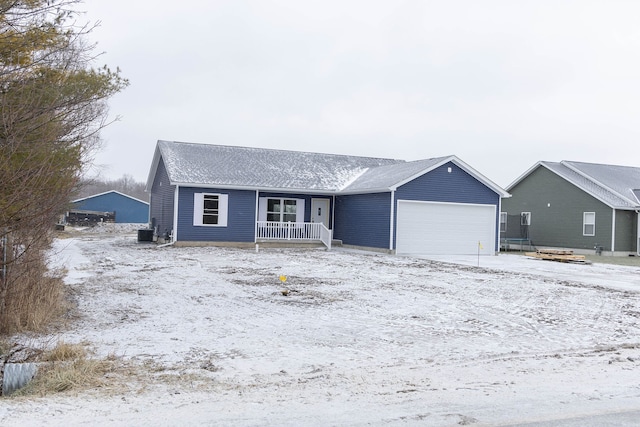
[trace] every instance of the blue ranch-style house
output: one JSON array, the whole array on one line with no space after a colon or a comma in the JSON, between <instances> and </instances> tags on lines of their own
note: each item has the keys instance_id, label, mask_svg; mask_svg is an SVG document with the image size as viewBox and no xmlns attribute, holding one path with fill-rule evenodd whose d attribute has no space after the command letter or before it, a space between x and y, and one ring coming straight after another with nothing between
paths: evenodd
<instances>
[{"instance_id":1,"label":"blue ranch-style house","mask_svg":"<svg viewBox=\"0 0 640 427\"><path fill-rule=\"evenodd\" d=\"M345 245L402 254L482 254L495 254L499 249L499 223L501 199L509 194L455 156L451 156L406 162L402 160L166 141L157 142L146 188L150 195L150 222L160 240L185 245L210 244L242 246L272 241L297 242L323 242L328 248L334 239Z\"/></svg>"}]
</instances>

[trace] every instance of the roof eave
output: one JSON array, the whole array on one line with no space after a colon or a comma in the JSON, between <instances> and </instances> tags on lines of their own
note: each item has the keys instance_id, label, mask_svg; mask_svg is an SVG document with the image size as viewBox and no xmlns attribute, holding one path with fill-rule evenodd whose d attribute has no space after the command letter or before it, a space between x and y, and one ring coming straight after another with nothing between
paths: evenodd
<instances>
[{"instance_id":1,"label":"roof eave","mask_svg":"<svg viewBox=\"0 0 640 427\"><path fill-rule=\"evenodd\" d=\"M617 206L613 205L605 200L601 197L585 188L569 180L551 168L546 165L544 161L540 161L526 172L515 182L508 187L510 189L527 176L534 170L539 166L543 167L560 178L604 204L613 209L624 210L632 210L636 208L626 206L628 207ZM559 162L564 166L566 166L563 162ZM581 173L580 175L584 177Z\"/></svg>"},{"instance_id":2,"label":"roof eave","mask_svg":"<svg viewBox=\"0 0 640 427\"><path fill-rule=\"evenodd\" d=\"M373 188L357 190L344 190L336 192L336 195L352 195L363 194L378 193L382 193L394 191L395 190L389 187L384 187L382 188Z\"/></svg>"},{"instance_id":3,"label":"roof eave","mask_svg":"<svg viewBox=\"0 0 640 427\"><path fill-rule=\"evenodd\" d=\"M111 193L115 193L122 196L148 205L149 203L145 201L139 199L116 190L110 190L100 193L99 193L85 197L70 201L72 202L70 203L78 203L86 200L105 195Z\"/></svg>"},{"instance_id":4,"label":"roof eave","mask_svg":"<svg viewBox=\"0 0 640 427\"><path fill-rule=\"evenodd\" d=\"M162 157L159 146L159 141L158 141L155 148L154 155L149 172L145 188L145 192L150 192L153 186L153 184L159 163L161 157Z\"/></svg>"},{"instance_id":5,"label":"roof eave","mask_svg":"<svg viewBox=\"0 0 640 427\"><path fill-rule=\"evenodd\" d=\"M538 161L532 166L528 169L505 188L505 190L509 192L510 191L518 184L534 171L536 169L540 166L544 166L553 172L552 170L547 167L546 167L542 161Z\"/></svg>"},{"instance_id":6,"label":"roof eave","mask_svg":"<svg viewBox=\"0 0 640 427\"><path fill-rule=\"evenodd\" d=\"M333 195L339 192L337 190L327 189L315 189L293 188L271 187L226 184L204 183L178 182L174 181L170 181L170 185L182 187L203 188L231 190L260 191L264 192L285 193L297 193L314 194Z\"/></svg>"},{"instance_id":7,"label":"roof eave","mask_svg":"<svg viewBox=\"0 0 640 427\"><path fill-rule=\"evenodd\" d=\"M613 206L609 204L607 205L611 207L611 208L617 210L636 211L636 212L640 210L640 205L631 206Z\"/></svg>"},{"instance_id":8,"label":"roof eave","mask_svg":"<svg viewBox=\"0 0 640 427\"><path fill-rule=\"evenodd\" d=\"M621 199L626 201L631 205L637 205L634 201L608 186L604 184L600 181L587 174L583 172L578 168L573 165L570 161L562 161L561 164L565 166L586 179L592 182L615 195Z\"/></svg>"}]
</instances>

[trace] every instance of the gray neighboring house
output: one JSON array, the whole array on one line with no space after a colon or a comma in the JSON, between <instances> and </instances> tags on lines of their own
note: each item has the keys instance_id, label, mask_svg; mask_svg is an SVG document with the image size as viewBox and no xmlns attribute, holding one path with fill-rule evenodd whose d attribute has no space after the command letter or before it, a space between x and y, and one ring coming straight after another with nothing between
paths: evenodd
<instances>
[{"instance_id":1,"label":"gray neighboring house","mask_svg":"<svg viewBox=\"0 0 640 427\"><path fill-rule=\"evenodd\" d=\"M536 247L567 248L586 253L600 252L617 255L640 255L640 168L634 167L587 163L569 161L553 162L539 161L505 189L513 196L503 201L500 228L502 242L528 239Z\"/></svg>"}]
</instances>

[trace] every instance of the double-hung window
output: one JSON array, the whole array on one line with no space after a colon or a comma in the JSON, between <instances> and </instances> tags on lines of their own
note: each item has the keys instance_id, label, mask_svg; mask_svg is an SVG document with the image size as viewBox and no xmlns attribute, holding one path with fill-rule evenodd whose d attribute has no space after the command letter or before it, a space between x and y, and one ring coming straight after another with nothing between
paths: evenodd
<instances>
[{"instance_id":1,"label":"double-hung window","mask_svg":"<svg viewBox=\"0 0 640 427\"><path fill-rule=\"evenodd\" d=\"M294 199L285 199L267 198L267 221L278 222L296 222L297 214L297 201Z\"/></svg>"},{"instance_id":2,"label":"double-hung window","mask_svg":"<svg viewBox=\"0 0 640 427\"><path fill-rule=\"evenodd\" d=\"M259 197L258 216L259 221L279 222L286 223L300 223L304 222L305 204L305 200L302 199L271 197Z\"/></svg>"},{"instance_id":3,"label":"double-hung window","mask_svg":"<svg viewBox=\"0 0 640 427\"><path fill-rule=\"evenodd\" d=\"M507 221L508 213L506 212L501 212L500 215L500 232L503 233L507 231Z\"/></svg>"},{"instance_id":4,"label":"double-hung window","mask_svg":"<svg viewBox=\"0 0 640 427\"><path fill-rule=\"evenodd\" d=\"M228 194L210 193L194 193L194 207L193 226L210 226L225 227L227 226L228 208Z\"/></svg>"},{"instance_id":5,"label":"double-hung window","mask_svg":"<svg viewBox=\"0 0 640 427\"><path fill-rule=\"evenodd\" d=\"M219 221L219 195L208 194L204 194L203 197L204 206L203 209L203 224L212 225L218 225Z\"/></svg>"},{"instance_id":6,"label":"double-hung window","mask_svg":"<svg viewBox=\"0 0 640 427\"><path fill-rule=\"evenodd\" d=\"M595 212L584 212L583 215L583 235L586 236L595 236Z\"/></svg>"},{"instance_id":7,"label":"double-hung window","mask_svg":"<svg viewBox=\"0 0 640 427\"><path fill-rule=\"evenodd\" d=\"M530 226L531 224L531 212L522 212L521 215L521 225Z\"/></svg>"}]
</instances>

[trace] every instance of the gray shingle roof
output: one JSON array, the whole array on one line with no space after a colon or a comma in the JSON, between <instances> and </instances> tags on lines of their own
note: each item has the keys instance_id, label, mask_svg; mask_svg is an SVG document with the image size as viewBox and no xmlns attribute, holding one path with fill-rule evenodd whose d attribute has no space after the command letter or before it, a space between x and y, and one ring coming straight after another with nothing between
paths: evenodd
<instances>
[{"instance_id":1,"label":"gray shingle roof","mask_svg":"<svg viewBox=\"0 0 640 427\"><path fill-rule=\"evenodd\" d=\"M634 190L640 188L640 168L623 166L576 162L568 161L560 162L539 162L546 167L565 179L613 208L622 209L635 209L640 208L638 201L634 194Z\"/></svg>"},{"instance_id":2,"label":"gray shingle roof","mask_svg":"<svg viewBox=\"0 0 640 427\"><path fill-rule=\"evenodd\" d=\"M280 189L296 189L338 191L351 182L370 168L404 162L402 160L315 153L231 146L158 141L158 147L172 183L206 185L215 185Z\"/></svg>"},{"instance_id":3,"label":"gray shingle roof","mask_svg":"<svg viewBox=\"0 0 640 427\"><path fill-rule=\"evenodd\" d=\"M450 160L457 162L487 185L504 197L508 194L502 189L476 172L453 156L407 162L403 160L256 148L166 141L160 140L157 144L156 152L147 185L150 189L158 162L161 156L172 184L234 188L248 188L290 191L296 190L334 193L347 191L351 193L388 190L443 162Z\"/></svg>"},{"instance_id":4,"label":"gray shingle roof","mask_svg":"<svg viewBox=\"0 0 640 427\"><path fill-rule=\"evenodd\" d=\"M381 189L387 189L396 185L430 168L448 158L446 157L437 158L406 162L369 169L360 176L352 183L344 188L343 191L348 192L354 192Z\"/></svg>"}]
</instances>

